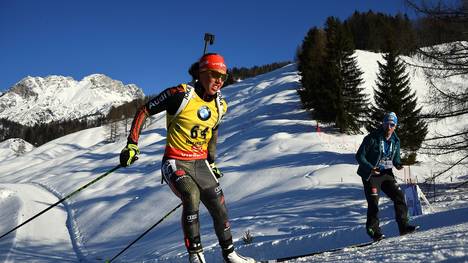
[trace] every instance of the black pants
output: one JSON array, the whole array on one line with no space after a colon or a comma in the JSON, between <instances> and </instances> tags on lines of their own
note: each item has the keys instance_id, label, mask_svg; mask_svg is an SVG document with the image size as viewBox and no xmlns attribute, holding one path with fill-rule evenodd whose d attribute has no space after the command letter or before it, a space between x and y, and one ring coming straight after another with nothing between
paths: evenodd
<instances>
[{"instance_id":1,"label":"black pants","mask_svg":"<svg viewBox=\"0 0 468 263\"><path fill-rule=\"evenodd\" d=\"M363 178L364 190L368 206L366 228L374 231L375 232L380 232L378 213L380 209L378 208L380 191L382 191L394 202L395 218L399 227L406 225L408 221L407 213L408 211L405 200L404 194L398 185L392 172L379 175L372 175L368 182Z\"/></svg>"},{"instance_id":2,"label":"black pants","mask_svg":"<svg viewBox=\"0 0 468 263\"><path fill-rule=\"evenodd\" d=\"M181 199L183 204L182 223L184 234L185 244L189 252L201 252L202 248L200 236L199 211L199 207L200 201L204 204L212 217L215 231L222 249L225 250L232 248L232 236L230 230L230 224L228 220L228 216L223 193L218 181L206 160L196 160L186 161L171 159L164 159L162 165L162 172L164 179L168 184L173 192Z\"/></svg>"}]
</instances>

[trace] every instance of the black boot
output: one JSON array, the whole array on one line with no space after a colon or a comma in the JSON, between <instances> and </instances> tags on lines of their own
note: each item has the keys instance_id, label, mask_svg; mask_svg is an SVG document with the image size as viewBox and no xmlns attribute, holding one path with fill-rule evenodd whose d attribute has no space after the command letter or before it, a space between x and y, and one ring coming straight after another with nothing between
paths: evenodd
<instances>
[{"instance_id":1,"label":"black boot","mask_svg":"<svg viewBox=\"0 0 468 263\"><path fill-rule=\"evenodd\" d=\"M400 226L399 224L399 231L400 235L404 235L412 233L416 231L416 230L420 227L411 225L407 224L404 224L406 225L402 225Z\"/></svg>"},{"instance_id":2,"label":"black boot","mask_svg":"<svg viewBox=\"0 0 468 263\"><path fill-rule=\"evenodd\" d=\"M383 235L379 229L377 230L373 230L375 229L368 228L367 230L367 234L375 241L379 241L383 239L384 238L386 237Z\"/></svg>"}]
</instances>

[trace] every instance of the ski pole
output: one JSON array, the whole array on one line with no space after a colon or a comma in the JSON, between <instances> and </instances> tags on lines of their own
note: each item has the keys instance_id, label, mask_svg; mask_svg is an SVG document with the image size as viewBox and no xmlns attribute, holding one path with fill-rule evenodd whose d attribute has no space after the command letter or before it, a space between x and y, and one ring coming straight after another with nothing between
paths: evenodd
<instances>
[{"instance_id":1,"label":"ski pole","mask_svg":"<svg viewBox=\"0 0 468 263\"><path fill-rule=\"evenodd\" d=\"M83 186L71 193L66 196L55 203L51 205L37 214L12 229L1 236L0 235L0 239L6 236L17 229L28 223L34 219L38 217L52 208L56 206L77 193L103 178L121 167L121 165L120 164L115 167L100 176Z\"/></svg>"},{"instance_id":2,"label":"ski pole","mask_svg":"<svg viewBox=\"0 0 468 263\"><path fill-rule=\"evenodd\" d=\"M149 232L155 227L168 217L181 206L182 206L182 203L179 204L165 215L158 221L143 233L139 236L122 250L117 254L109 260L106 260L105 263L109 263L111 262L123 253L135 243L139 240Z\"/></svg>"}]
</instances>

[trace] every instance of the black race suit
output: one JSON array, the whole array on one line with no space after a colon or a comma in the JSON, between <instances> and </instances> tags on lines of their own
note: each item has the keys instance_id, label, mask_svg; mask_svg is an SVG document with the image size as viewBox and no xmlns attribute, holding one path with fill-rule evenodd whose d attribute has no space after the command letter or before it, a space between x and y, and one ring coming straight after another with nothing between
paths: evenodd
<instances>
[{"instance_id":1,"label":"black race suit","mask_svg":"<svg viewBox=\"0 0 468 263\"><path fill-rule=\"evenodd\" d=\"M185 244L189 252L198 252L203 250L200 240L199 209L200 201L204 204L213 218L216 235L223 250L233 249L229 220L222 190L208 163L214 163L217 135L218 113L215 104L215 97L204 96L204 88L200 85L195 85L195 94L184 109L173 119L169 121L179 108L186 94L187 86L181 85L167 89L151 100L136 113L128 139L129 143L137 144L143 123L148 116L166 111L168 118L167 128L168 134L166 149L161 168L164 179L173 191L183 202L182 224L185 238ZM227 107L225 101L221 99L221 104L224 108L224 112Z\"/></svg>"}]
</instances>

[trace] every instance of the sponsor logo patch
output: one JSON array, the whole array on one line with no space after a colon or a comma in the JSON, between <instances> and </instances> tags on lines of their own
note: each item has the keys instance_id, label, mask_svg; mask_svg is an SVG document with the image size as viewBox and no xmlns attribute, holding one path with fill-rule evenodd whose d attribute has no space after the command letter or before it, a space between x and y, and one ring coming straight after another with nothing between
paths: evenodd
<instances>
[{"instance_id":1,"label":"sponsor logo patch","mask_svg":"<svg viewBox=\"0 0 468 263\"><path fill-rule=\"evenodd\" d=\"M197 112L198 118L204 121L208 120L211 116L211 112L209 108L208 107L204 105L199 108Z\"/></svg>"},{"instance_id":2,"label":"sponsor logo patch","mask_svg":"<svg viewBox=\"0 0 468 263\"><path fill-rule=\"evenodd\" d=\"M164 93L163 93L159 96L155 98L149 102L149 109L151 109L157 106L162 102L167 99L168 96L167 95L165 91Z\"/></svg>"},{"instance_id":3,"label":"sponsor logo patch","mask_svg":"<svg viewBox=\"0 0 468 263\"><path fill-rule=\"evenodd\" d=\"M191 223L198 219L198 215L196 214L192 214L194 215L189 215L186 217L187 221L187 222Z\"/></svg>"},{"instance_id":4,"label":"sponsor logo patch","mask_svg":"<svg viewBox=\"0 0 468 263\"><path fill-rule=\"evenodd\" d=\"M226 221L224 225L224 231L226 231L230 230L231 226L230 227L230 222L228 221Z\"/></svg>"}]
</instances>

